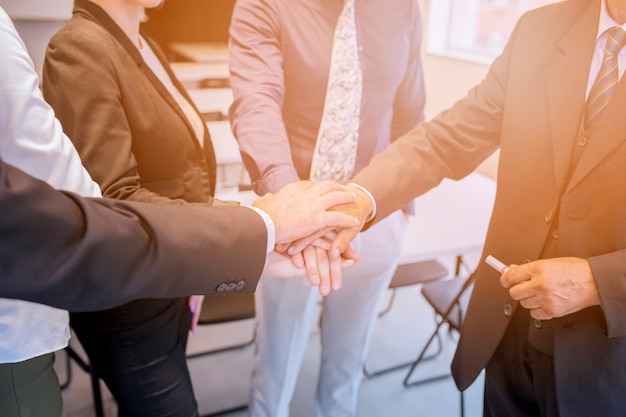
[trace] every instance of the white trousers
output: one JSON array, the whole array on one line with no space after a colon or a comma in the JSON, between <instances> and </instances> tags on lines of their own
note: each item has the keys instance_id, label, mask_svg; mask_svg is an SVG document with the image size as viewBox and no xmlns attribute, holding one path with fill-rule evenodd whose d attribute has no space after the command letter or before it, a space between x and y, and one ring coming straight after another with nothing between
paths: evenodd
<instances>
[{"instance_id":1,"label":"white trousers","mask_svg":"<svg viewBox=\"0 0 626 417\"><path fill-rule=\"evenodd\" d=\"M321 328L321 366L316 395L316 416L321 417L346 417L355 415L358 391L362 377L362 369L381 304L398 261L406 228L406 221L401 211L394 213L359 235L355 246L362 258L357 265L343 272L343 284L340 291L333 292L323 300ZM249 412L252 417L287 417L304 353L308 342L311 326L319 297L317 287L312 287L306 279L283 279L264 276L259 282L256 294L256 345Z\"/></svg>"}]
</instances>

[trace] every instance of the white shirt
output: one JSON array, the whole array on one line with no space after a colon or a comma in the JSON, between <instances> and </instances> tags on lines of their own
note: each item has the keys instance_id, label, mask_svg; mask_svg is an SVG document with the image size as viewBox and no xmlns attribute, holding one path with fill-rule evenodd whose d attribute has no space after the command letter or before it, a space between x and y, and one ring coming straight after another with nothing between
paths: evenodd
<instances>
[{"instance_id":1,"label":"white shirt","mask_svg":"<svg viewBox=\"0 0 626 417\"><path fill-rule=\"evenodd\" d=\"M57 188L78 193L85 196L101 196L100 189L83 167L79 156L70 140L63 133L62 128L52 109L44 100L39 88L39 80L25 46L8 15L0 8L0 88L0 155L4 161ZM69 339L69 317L66 311L34 303L0 298L0 363L14 363L55 351L65 347Z\"/></svg>"}]
</instances>

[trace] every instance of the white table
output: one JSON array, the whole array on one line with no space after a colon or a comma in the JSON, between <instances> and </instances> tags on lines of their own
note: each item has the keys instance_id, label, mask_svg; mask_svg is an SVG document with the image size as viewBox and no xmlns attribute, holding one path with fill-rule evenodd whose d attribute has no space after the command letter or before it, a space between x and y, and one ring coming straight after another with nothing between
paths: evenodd
<instances>
[{"instance_id":1,"label":"white table","mask_svg":"<svg viewBox=\"0 0 626 417\"><path fill-rule=\"evenodd\" d=\"M233 94L231 88L202 88L200 89L188 89L188 93L200 112L201 113L210 113L219 112L224 117L228 117L228 110L233 100Z\"/></svg>"},{"instance_id":2,"label":"white table","mask_svg":"<svg viewBox=\"0 0 626 417\"><path fill-rule=\"evenodd\" d=\"M228 120L223 121L212 121L206 122L211 138L216 156L216 161L218 165L237 164L243 163L240 154L238 144L231 130L230 124Z\"/></svg>"},{"instance_id":3,"label":"white table","mask_svg":"<svg viewBox=\"0 0 626 417\"><path fill-rule=\"evenodd\" d=\"M495 198L496 182L478 173L473 173L459 181L445 180L438 186L421 196L415 200L415 215L410 218L401 257L400 263L408 263L448 256L459 256L466 253L482 250Z\"/></svg>"},{"instance_id":4,"label":"white table","mask_svg":"<svg viewBox=\"0 0 626 417\"><path fill-rule=\"evenodd\" d=\"M206 80L220 80L226 82L229 78L229 66L227 62L172 62L170 65L177 78L184 84L198 84Z\"/></svg>"},{"instance_id":5,"label":"white table","mask_svg":"<svg viewBox=\"0 0 626 417\"><path fill-rule=\"evenodd\" d=\"M227 43L211 42L173 42L168 45L171 52L173 52L181 57L190 61L199 62L228 62L229 55Z\"/></svg>"}]
</instances>

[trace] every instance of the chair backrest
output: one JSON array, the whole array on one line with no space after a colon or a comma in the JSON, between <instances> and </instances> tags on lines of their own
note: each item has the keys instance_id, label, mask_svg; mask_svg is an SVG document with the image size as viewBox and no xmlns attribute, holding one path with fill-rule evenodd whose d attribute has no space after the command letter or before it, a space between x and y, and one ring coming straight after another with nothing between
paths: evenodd
<instances>
[{"instance_id":1,"label":"chair backrest","mask_svg":"<svg viewBox=\"0 0 626 417\"><path fill-rule=\"evenodd\" d=\"M448 322L451 328L457 331L460 331L461 324L465 315L473 287L473 276L468 277L456 277L452 279L423 284L422 294L438 315Z\"/></svg>"},{"instance_id":2,"label":"chair backrest","mask_svg":"<svg viewBox=\"0 0 626 417\"><path fill-rule=\"evenodd\" d=\"M205 296L198 324L203 325L221 323L246 319L254 318L255 312L254 293L227 293L222 294L213 294Z\"/></svg>"},{"instance_id":3,"label":"chair backrest","mask_svg":"<svg viewBox=\"0 0 626 417\"><path fill-rule=\"evenodd\" d=\"M441 279L448 275L448 269L438 261L433 259L424 261L402 264L398 265L390 283L389 288L395 288L434 281Z\"/></svg>"}]
</instances>

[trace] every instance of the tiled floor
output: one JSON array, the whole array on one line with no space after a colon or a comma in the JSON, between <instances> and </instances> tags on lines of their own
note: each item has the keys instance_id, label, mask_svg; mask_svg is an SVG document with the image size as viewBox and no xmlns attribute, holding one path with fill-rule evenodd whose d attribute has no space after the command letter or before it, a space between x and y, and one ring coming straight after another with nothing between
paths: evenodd
<instances>
[{"instance_id":1,"label":"tiled floor","mask_svg":"<svg viewBox=\"0 0 626 417\"><path fill-rule=\"evenodd\" d=\"M451 378L415 387L405 388L402 383L408 370L404 369L371 379L364 378L360 391L357 417L405 417L414 416L437 417L458 416L460 411L460 396ZM414 359L434 327L434 319L432 310L423 299L418 286L401 288L390 312L379 319L367 362L367 367L371 372L388 365ZM202 414L230 408L246 402L252 358L252 346L240 350L190 360L189 364L200 409ZM291 417L314 417L313 395L315 387L319 362L319 332L314 325L291 407ZM241 323L200 328L197 333L191 336L189 348L190 352L213 346L211 342L216 340L226 344L245 340L252 335L252 320ZM67 417L89 417L94 415L89 380L77 366L73 365L73 378L68 388L63 392ZM456 342L455 335L444 334L444 352L432 361L426 363L418 372L447 372ZM465 416L477 417L482 414L482 376L465 394ZM116 416L115 404L104 387L106 417ZM61 381L65 379L64 354L59 354L57 366ZM243 417L247 415L245 411L222 414L229 417Z\"/></svg>"}]
</instances>

